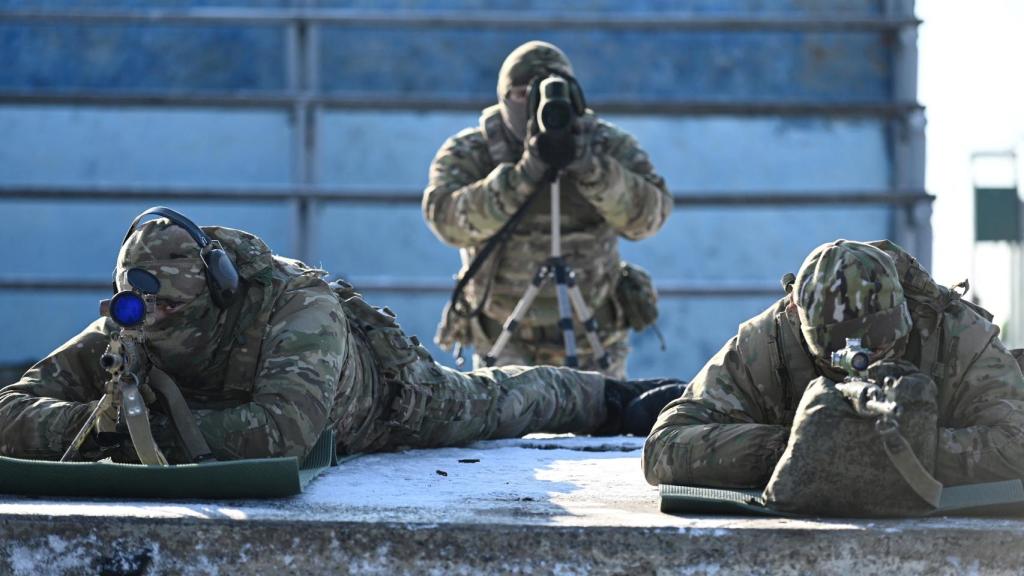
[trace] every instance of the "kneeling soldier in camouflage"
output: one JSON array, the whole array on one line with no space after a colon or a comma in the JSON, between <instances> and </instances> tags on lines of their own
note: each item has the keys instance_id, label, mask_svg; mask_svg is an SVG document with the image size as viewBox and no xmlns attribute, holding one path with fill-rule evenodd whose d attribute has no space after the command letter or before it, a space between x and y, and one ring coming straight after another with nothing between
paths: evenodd
<instances>
[{"instance_id":1,"label":"kneeling soldier in camouflage","mask_svg":"<svg viewBox=\"0 0 1024 576\"><path fill-rule=\"evenodd\" d=\"M148 364L170 376L184 396L200 433L217 460L306 455L324 430L334 429L339 454L418 447L459 445L482 439L520 436L532 432L621 433L625 406L655 383L610 380L597 373L549 367L510 367L461 373L436 364L415 337L406 337L390 311L369 306L347 283L324 281L324 273L297 261L272 255L267 245L250 233L221 227L199 228L173 211L158 209L154 213L172 217L132 226L118 256L115 273L116 290L141 290L140 283L149 284L147 299L152 309L142 327ZM20 381L0 390L0 455L40 459L59 459L97 404L107 377L98 362L117 326L108 318L101 318L29 370ZM150 404L153 433L170 462L188 461L185 451L176 446L171 418ZM89 437L80 449L84 458L136 459L130 444ZM222 247L225 259L210 256Z\"/></svg>"},{"instance_id":2,"label":"kneeling soldier in camouflage","mask_svg":"<svg viewBox=\"0 0 1024 576\"><path fill-rule=\"evenodd\" d=\"M643 466L648 482L735 488L766 488L765 498L772 507L810 513L846 515L913 514L935 508L943 485L960 485L1022 478L1024 470L1024 377L1013 354L1002 344L987 312L961 298L964 290L941 288L908 253L889 241L861 243L840 240L820 246L808 256L797 275L784 279L788 294L764 312L740 325L738 333L702 369L681 397L666 405L646 442ZM852 342L867 354L859 366L851 367L843 353Z\"/></svg>"}]
</instances>

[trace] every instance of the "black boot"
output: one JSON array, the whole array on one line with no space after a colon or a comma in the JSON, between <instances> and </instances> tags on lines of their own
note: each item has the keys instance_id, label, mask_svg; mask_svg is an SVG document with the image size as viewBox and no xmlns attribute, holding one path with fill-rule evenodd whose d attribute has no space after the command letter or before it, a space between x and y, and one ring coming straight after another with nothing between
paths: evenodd
<instances>
[{"instance_id":1,"label":"black boot","mask_svg":"<svg viewBox=\"0 0 1024 576\"><path fill-rule=\"evenodd\" d=\"M607 412L606 422L593 435L608 435L631 434L641 436L646 436L663 406L681 394L686 385L681 380L669 378L659 379L627 380L605 379L605 397Z\"/></svg>"},{"instance_id":2,"label":"black boot","mask_svg":"<svg viewBox=\"0 0 1024 576\"><path fill-rule=\"evenodd\" d=\"M686 388L686 384L676 379L670 383L667 379L663 385L647 391L631 401L626 407L623 418L623 434L630 434L638 436L647 436L650 432L662 409L670 402L680 397Z\"/></svg>"}]
</instances>

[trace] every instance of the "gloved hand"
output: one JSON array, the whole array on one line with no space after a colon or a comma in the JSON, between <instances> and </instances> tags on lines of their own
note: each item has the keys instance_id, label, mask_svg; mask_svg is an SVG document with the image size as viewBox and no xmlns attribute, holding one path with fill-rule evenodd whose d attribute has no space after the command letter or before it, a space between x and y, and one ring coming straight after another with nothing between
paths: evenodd
<instances>
[{"instance_id":1,"label":"gloved hand","mask_svg":"<svg viewBox=\"0 0 1024 576\"><path fill-rule=\"evenodd\" d=\"M550 168L557 170L563 169L575 160L577 135L575 129L558 132L541 132L535 118L530 120L528 124L527 137L524 147L524 153L528 152L537 157Z\"/></svg>"},{"instance_id":2,"label":"gloved hand","mask_svg":"<svg viewBox=\"0 0 1024 576\"><path fill-rule=\"evenodd\" d=\"M596 131L596 118L593 114L589 113L582 117L578 118L573 127L574 143L574 157L571 163L565 167L566 172L577 179L586 179L599 169L599 162L594 153L592 141Z\"/></svg>"},{"instance_id":3,"label":"gloved hand","mask_svg":"<svg viewBox=\"0 0 1024 576\"><path fill-rule=\"evenodd\" d=\"M516 169L522 176L526 180L533 183L538 183L545 179L549 169L548 163L543 159L538 136L538 131L537 124L535 119L530 119L527 128L527 135L524 144L522 156L516 165Z\"/></svg>"},{"instance_id":4,"label":"gloved hand","mask_svg":"<svg viewBox=\"0 0 1024 576\"><path fill-rule=\"evenodd\" d=\"M902 360L884 360L872 364L868 369L868 376L881 385L886 384L891 390L891 399L900 405L902 413L901 420L901 427L911 426L917 415L923 410L925 414L926 428L932 428L936 416L933 413L937 402L937 386L929 375L923 373L912 363Z\"/></svg>"},{"instance_id":5,"label":"gloved hand","mask_svg":"<svg viewBox=\"0 0 1024 576\"><path fill-rule=\"evenodd\" d=\"M867 368L868 377L880 383L887 377L899 378L905 375L920 373L919 368L909 361L903 360L895 360L887 359L874 362Z\"/></svg>"}]
</instances>

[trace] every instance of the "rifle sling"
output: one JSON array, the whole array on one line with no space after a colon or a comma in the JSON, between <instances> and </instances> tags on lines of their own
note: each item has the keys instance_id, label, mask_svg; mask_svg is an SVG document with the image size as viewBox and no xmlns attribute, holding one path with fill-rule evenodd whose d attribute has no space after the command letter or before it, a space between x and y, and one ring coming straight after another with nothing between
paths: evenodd
<instances>
[{"instance_id":1,"label":"rifle sling","mask_svg":"<svg viewBox=\"0 0 1024 576\"><path fill-rule=\"evenodd\" d=\"M170 376L156 367L151 367L149 375L149 385L160 393L184 449L190 461L195 462L212 459L212 452L204 438L179 388Z\"/></svg>"},{"instance_id":2,"label":"rifle sling","mask_svg":"<svg viewBox=\"0 0 1024 576\"><path fill-rule=\"evenodd\" d=\"M153 436L148 411L146 407L136 379L130 382L121 384L121 396L122 414L127 425L133 446L141 463L147 465L157 465L166 466L168 462L158 446Z\"/></svg>"},{"instance_id":3,"label":"rifle sling","mask_svg":"<svg viewBox=\"0 0 1024 576\"><path fill-rule=\"evenodd\" d=\"M912 448L896 427L880 432L884 449L893 465L911 488L924 500L934 508L939 507L944 486L934 478L924 467L914 453Z\"/></svg>"}]
</instances>

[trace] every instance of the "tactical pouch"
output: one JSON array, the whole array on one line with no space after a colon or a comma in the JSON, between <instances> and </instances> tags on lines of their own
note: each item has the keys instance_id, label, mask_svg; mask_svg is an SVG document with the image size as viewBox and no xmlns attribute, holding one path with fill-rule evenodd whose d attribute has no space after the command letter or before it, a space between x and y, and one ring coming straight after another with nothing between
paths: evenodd
<instances>
[{"instance_id":1,"label":"tactical pouch","mask_svg":"<svg viewBox=\"0 0 1024 576\"><path fill-rule=\"evenodd\" d=\"M861 417L830 380L820 377L810 383L799 404L787 446L764 492L767 506L780 511L826 516L880 517L921 515L933 511L933 506L923 500L896 466L885 448L874 418ZM936 386L929 378L916 374L898 379L892 389L897 403L902 408L898 433L928 475L934 468L937 434Z\"/></svg>"},{"instance_id":2,"label":"tactical pouch","mask_svg":"<svg viewBox=\"0 0 1024 576\"><path fill-rule=\"evenodd\" d=\"M451 351L456 344L472 342L472 316L456 313L450 301L445 306L434 340L442 350Z\"/></svg>"},{"instance_id":3,"label":"tactical pouch","mask_svg":"<svg viewBox=\"0 0 1024 576\"><path fill-rule=\"evenodd\" d=\"M347 283L336 281L330 285L342 304L347 317L355 332L369 344L385 382L391 391L392 399L387 421L390 426L415 434L422 426L425 418L430 418L439 410L447 410L446 403L435 397L444 378L443 371L415 336L409 337L403 332L393 312L386 307L378 308L368 303ZM441 418L452 416L446 413Z\"/></svg>"},{"instance_id":4,"label":"tactical pouch","mask_svg":"<svg viewBox=\"0 0 1024 576\"><path fill-rule=\"evenodd\" d=\"M615 298L621 309L626 326L638 332L654 324L658 317L657 300L657 293L650 274L642 268L623 261L620 265L618 281L615 288Z\"/></svg>"}]
</instances>

